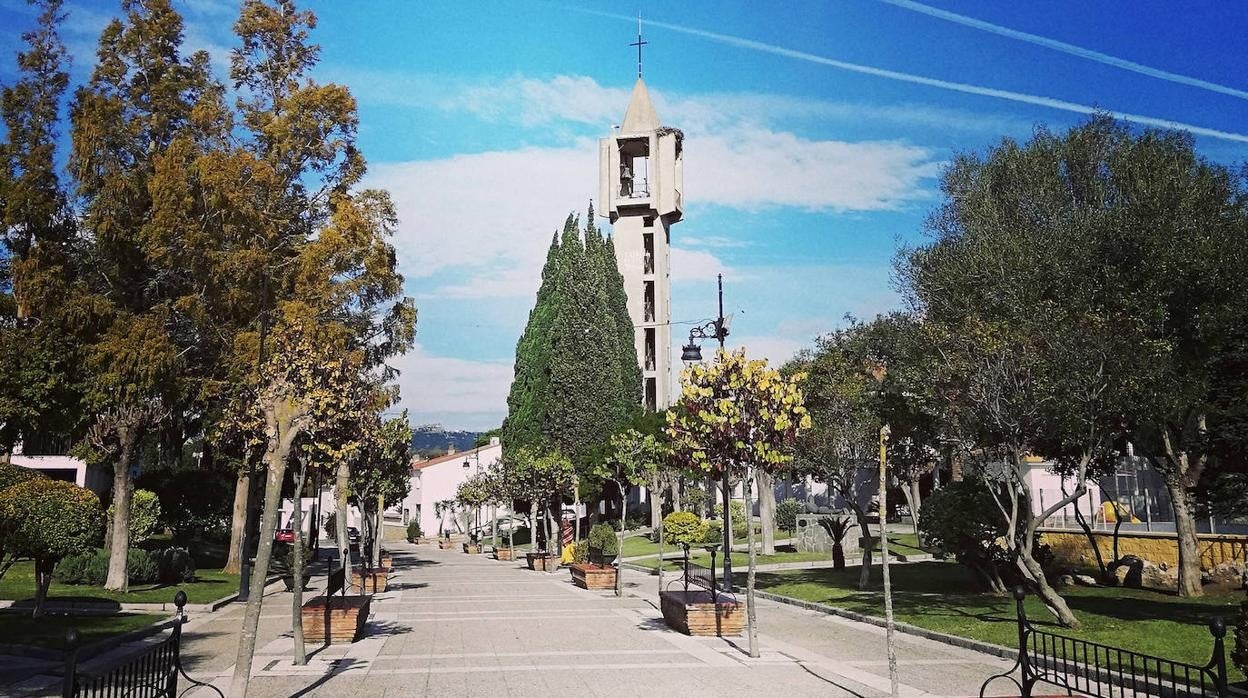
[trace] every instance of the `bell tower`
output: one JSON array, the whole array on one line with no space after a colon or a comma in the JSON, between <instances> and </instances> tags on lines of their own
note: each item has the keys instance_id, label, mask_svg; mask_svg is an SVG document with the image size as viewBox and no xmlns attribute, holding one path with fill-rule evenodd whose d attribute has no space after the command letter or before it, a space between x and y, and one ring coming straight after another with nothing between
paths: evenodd
<instances>
[{"instance_id":1,"label":"bell tower","mask_svg":"<svg viewBox=\"0 0 1248 698\"><path fill-rule=\"evenodd\" d=\"M599 211L613 224L613 237L619 271L624 280L629 313L634 325L637 356L642 371L644 404L651 409L662 409L670 405L671 384L670 225L681 220L683 208L683 133L677 129L662 126L640 74L640 60L639 73L622 123L610 136L600 140Z\"/></svg>"}]
</instances>

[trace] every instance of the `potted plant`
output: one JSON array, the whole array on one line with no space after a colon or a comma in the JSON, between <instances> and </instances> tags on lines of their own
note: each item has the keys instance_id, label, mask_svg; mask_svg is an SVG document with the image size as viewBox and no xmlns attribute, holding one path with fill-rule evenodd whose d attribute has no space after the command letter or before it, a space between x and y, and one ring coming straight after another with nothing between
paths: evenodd
<instances>
[{"instance_id":1,"label":"potted plant","mask_svg":"<svg viewBox=\"0 0 1248 698\"><path fill-rule=\"evenodd\" d=\"M422 542L422 536L423 534L418 520L413 520L408 524L406 533L407 541L410 543L416 544Z\"/></svg>"},{"instance_id":2,"label":"potted plant","mask_svg":"<svg viewBox=\"0 0 1248 698\"><path fill-rule=\"evenodd\" d=\"M286 591L292 591L294 587L294 554L295 548L293 544L282 544L279 561L280 565L278 571L281 575ZM312 574L309 565L305 564L302 574L302 587L306 589ZM303 557L305 562L311 560L312 552L310 546L305 546Z\"/></svg>"},{"instance_id":3,"label":"potted plant","mask_svg":"<svg viewBox=\"0 0 1248 698\"><path fill-rule=\"evenodd\" d=\"M593 590L609 590L615 588L618 571L611 562L618 551L618 539L614 530L609 524L601 523L594 526L590 531L587 541L575 545L575 562L570 568L573 582L577 587ZM590 558L589 552L591 548L601 552L601 557Z\"/></svg>"}]
</instances>

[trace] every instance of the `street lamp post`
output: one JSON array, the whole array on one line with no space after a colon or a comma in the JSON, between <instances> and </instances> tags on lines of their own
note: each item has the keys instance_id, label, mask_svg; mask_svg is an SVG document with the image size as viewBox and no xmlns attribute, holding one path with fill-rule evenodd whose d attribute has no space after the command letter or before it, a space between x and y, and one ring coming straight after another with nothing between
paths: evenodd
<instances>
[{"instance_id":1,"label":"street lamp post","mask_svg":"<svg viewBox=\"0 0 1248 698\"><path fill-rule=\"evenodd\" d=\"M474 508L474 526L478 540L480 536L480 507L479 505ZM479 448L475 448L473 452L476 468L475 466L474 475L479 475L480 470L479 453ZM471 467L470 461L466 455L462 466L466 470Z\"/></svg>"},{"instance_id":2,"label":"street lamp post","mask_svg":"<svg viewBox=\"0 0 1248 698\"><path fill-rule=\"evenodd\" d=\"M718 341L722 353L728 332L723 311L723 291L722 274L717 274L718 300L718 314L715 320L693 328L690 332L688 343L682 347L682 361L689 363L697 362L702 360L701 348L694 340L713 338ZM724 588L729 591L733 589L731 554L731 527L730 504L731 488L728 468L724 464L721 485L724 504L723 523L723 538L725 547L724 562ZM747 511L747 523L749 518Z\"/></svg>"}]
</instances>

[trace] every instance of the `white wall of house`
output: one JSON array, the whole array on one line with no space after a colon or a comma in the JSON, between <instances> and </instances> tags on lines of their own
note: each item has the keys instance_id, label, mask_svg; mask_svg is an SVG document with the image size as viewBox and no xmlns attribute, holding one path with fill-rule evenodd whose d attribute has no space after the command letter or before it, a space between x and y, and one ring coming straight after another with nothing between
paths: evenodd
<instances>
[{"instance_id":1,"label":"white wall of house","mask_svg":"<svg viewBox=\"0 0 1248 698\"><path fill-rule=\"evenodd\" d=\"M102 497L111 489L111 477L101 468L88 466L86 461L66 455L45 455L27 456L18 452L11 455L11 463L14 465L40 471L52 478L71 481L78 486L87 488Z\"/></svg>"},{"instance_id":2,"label":"white wall of house","mask_svg":"<svg viewBox=\"0 0 1248 698\"><path fill-rule=\"evenodd\" d=\"M404 521L418 519L424 536L435 536L439 531L439 521L435 508L435 503L442 500L454 500L459 484L478 471L497 467L502 457L502 446L495 437L489 445L462 452L455 452L422 461L414 461L411 467L411 485L408 497L403 501L401 515ZM482 525L487 526L491 512L488 507L479 512ZM451 531L460 531L448 519L444 523ZM460 527L464 519L460 516Z\"/></svg>"}]
</instances>

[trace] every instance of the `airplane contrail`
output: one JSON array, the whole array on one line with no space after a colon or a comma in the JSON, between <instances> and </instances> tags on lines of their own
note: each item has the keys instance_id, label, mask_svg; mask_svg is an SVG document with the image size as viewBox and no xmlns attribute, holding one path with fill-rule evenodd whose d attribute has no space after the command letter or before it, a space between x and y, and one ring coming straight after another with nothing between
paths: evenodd
<instances>
[{"instance_id":1,"label":"airplane contrail","mask_svg":"<svg viewBox=\"0 0 1248 698\"><path fill-rule=\"evenodd\" d=\"M1013 29L926 5L910 0L878 0L884 3L976 29L1029 43L1100 63L1171 82L1203 89L1243 99L1248 99L1248 91L1156 68L1057 40Z\"/></svg>"},{"instance_id":2,"label":"airplane contrail","mask_svg":"<svg viewBox=\"0 0 1248 698\"><path fill-rule=\"evenodd\" d=\"M728 45L749 49L868 75L947 90L989 97L1081 114L1105 113L1117 119L1143 125L1167 129L1188 131L1192 134L1241 143L1248 143L1248 135L1204 127L1166 119L1104 109L1058 99L928 77L833 59L805 52L743 38L649 19L644 21L652 26L707 39ZM604 17L635 22L635 17L574 7L575 10Z\"/></svg>"}]
</instances>

